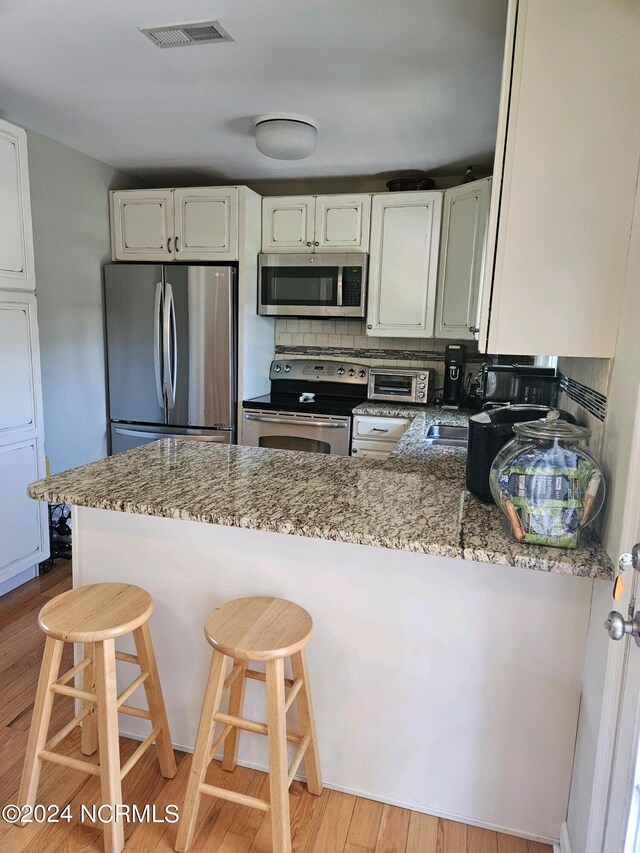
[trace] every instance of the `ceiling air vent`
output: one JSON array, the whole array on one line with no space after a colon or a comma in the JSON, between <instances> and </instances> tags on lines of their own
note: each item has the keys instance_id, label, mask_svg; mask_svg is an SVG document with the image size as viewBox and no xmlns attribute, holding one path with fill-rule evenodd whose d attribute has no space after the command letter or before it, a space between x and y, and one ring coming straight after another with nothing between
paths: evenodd
<instances>
[{"instance_id":1,"label":"ceiling air vent","mask_svg":"<svg viewBox=\"0 0 640 853\"><path fill-rule=\"evenodd\" d=\"M147 36L157 47L164 48L201 44L205 43L233 41L232 37L223 29L217 21L196 23L152 28L140 28L141 32Z\"/></svg>"}]
</instances>

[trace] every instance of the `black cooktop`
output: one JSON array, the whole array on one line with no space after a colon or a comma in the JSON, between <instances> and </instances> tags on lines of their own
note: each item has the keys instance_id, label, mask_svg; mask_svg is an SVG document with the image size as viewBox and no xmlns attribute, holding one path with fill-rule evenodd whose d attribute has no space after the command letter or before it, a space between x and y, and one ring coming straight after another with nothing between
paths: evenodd
<instances>
[{"instance_id":1,"label":"black cooktop","mask_svg":"<svg viewBox=\"0 0 640 853\"><path fill-rule=\"evenodd\" d=\"M243 408L248 409L257 409L287 412L300 412L346 416L350 416L354 408L366 398L327 397L321 396L315 398L313 402L300 403L300 395L283 394L275 393L243 401Z\"/></svg>"}]
</instances>

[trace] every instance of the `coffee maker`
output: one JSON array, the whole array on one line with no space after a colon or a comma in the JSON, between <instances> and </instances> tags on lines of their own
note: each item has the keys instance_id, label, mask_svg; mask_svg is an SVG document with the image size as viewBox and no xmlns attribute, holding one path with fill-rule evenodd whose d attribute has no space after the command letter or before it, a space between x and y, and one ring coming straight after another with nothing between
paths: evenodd
<instances>
[{"instance_id":1,"label":"coffee maker","mask_svg":"<svg viewBox=\"0 0 640 853\"><path fill-rule=\"evenodd\" d=\"M443 408L450 408L455 409L459 408L464 384L464 362L466 354L466 346L457 344L459 345L448 345L445 350L445 367L444 386L442 404Z\"/></svg>"}]
</instances>

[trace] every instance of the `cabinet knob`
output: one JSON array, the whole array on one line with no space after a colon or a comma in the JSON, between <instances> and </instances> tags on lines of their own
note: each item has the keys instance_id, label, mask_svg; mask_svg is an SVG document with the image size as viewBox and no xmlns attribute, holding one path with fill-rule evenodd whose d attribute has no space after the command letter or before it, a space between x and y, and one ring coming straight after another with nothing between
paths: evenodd
<instances>
[{"instance_id":1,"label":"cabinet knob","mask_svg":"<svg viewBox=\"0 0 640 853\"><path fill-rule=\"evenodd\" d=\"M315 247L319 246L319 241L315 241L314 244L314 246L317 246Z\"/></svg>"},{"instance_id":2,"label":"cabinet knob","mask_svg":"<svg viewBox=\"0 0 640 853\"><path fill-rule=\"evenodd\" d=\"M307 241L307 244L305 244L309 247L311 247L312 244L311 241Z\"/></svg>"},{"instance_id":3,"label":"cabinet knob","mask_svg":"<svg viewBox=\"0 0 640 853\"><path fill-rule=\"evenodd\" d=\"M480 328L476 326L472 326L472 325L468 327L469 331L473 334L477 334L480 332Z\"/></svg>"},{"instance_id":4,"label":"cabinet knob","mask_svg":"<svg viewBox=\"0 0 640 853\"><path fill-rule=\"evenodd\" d=\"M168 237L167 242L167 252L171 253L171 246L172 238L170 237Z\"/></svg>"},{"instance_id":5,"label":"cabinet knob","mask_svg":"<svg viewBox=\"0 0 640 853\"><path fill-rule=\"evenodd\" d=\"M369 329L372 329L372 325L368 324L370 325L367 325L368 330Z\"/></svg>"}]
</instances>

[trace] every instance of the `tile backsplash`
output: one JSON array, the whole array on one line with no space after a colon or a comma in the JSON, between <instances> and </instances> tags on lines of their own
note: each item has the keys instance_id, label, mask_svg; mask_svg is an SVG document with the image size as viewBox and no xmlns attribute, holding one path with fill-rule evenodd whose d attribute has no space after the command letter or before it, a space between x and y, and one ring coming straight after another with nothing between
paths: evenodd
<instances>
[{"instance_id":1,"label":"tile backsplash","mask_svg":"<svg viewBox=\"0 0 640 853\"><path fill-rule=\"evenodd\" d=\"M558 361L558 372L560 376L560 392L558 405L573 414L581 425L589 427L592 431L592 437L589 443L595 454L601 454L606 415L607 401L613 360L608 359L560 357Z\"/></svg>"},{"instance_id":2,"label":"tile backsplash","mask_svg":"<svg viewBox=\"0 0 640 853\"><path fill-rule=\"evenodd\" d=\"M276 356L289 355L293 357L317 357L333 360L348 360L369 366L384 363L385 366L399 367L434 368L437 380L442 381L444 376L444 352L447 345L455 342L431 338L421 339L416 338L372 337L366 335L366 324L364 320L314 320L277 318L275 327ZM474 341L462 341L467 349L467 372L475 375L486 357L478 352Z\"/></svg>"}]
</instances>

